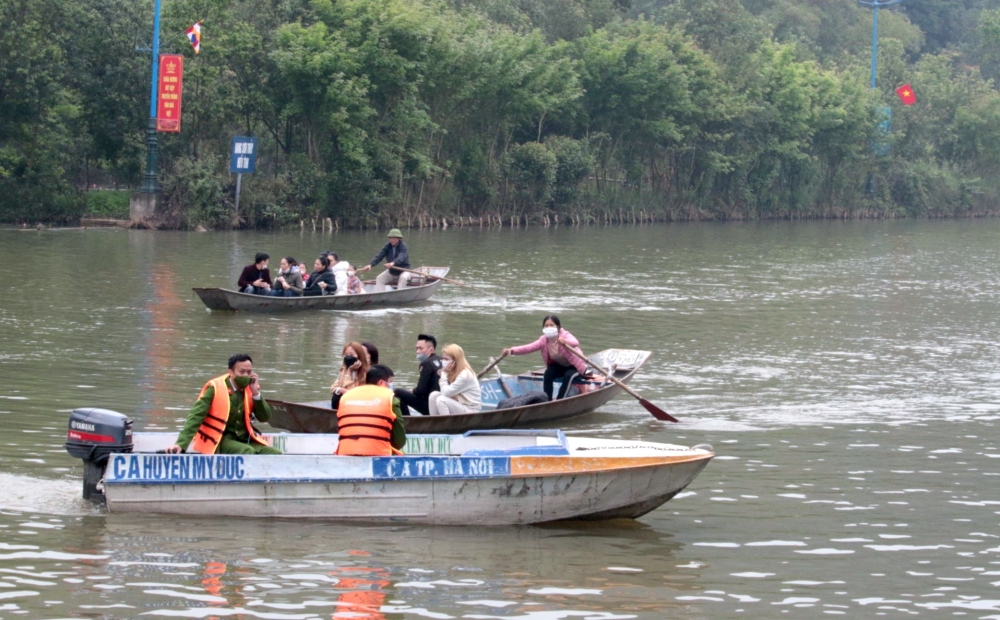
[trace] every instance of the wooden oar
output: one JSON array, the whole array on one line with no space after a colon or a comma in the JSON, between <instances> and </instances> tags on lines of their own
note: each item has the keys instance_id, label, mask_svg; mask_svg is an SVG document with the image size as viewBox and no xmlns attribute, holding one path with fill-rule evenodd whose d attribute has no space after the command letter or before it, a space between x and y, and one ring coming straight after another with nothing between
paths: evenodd
<instances>
[{"instance_id":1,"label":"wooden oar","mask_svg":"<svg viewBox=\"0 0 1000 620\"><path fill-rule=\"evenodd\" d=\"M448 283L454 284L465 287L471 287L471 286L463 282L456 280L434 275L427 273L415 270L393 266L392 269L422 276L426 278L431 278L444 281Z\"/></svg>"},{"instance_id":2,"label":"wooden oar","mask_svg":"<svg viewBox=\"0 0 1000 620\"><path fill-rule=\"evenodd\" d=\"M497 366L496 368L496 372L498 376L498 381L503 391L508 398L512 398L513 394L511 390L507 385L504 380L502 372Z\"/></svg>"},{"instance_id":3,"label":"wooden oar","mask_svg":"<svg viewBox=\"0 0 1000 620\"><path fill-rule=\"evenodd\" d=\"M395 269L413 274L419 275L423 277L442 281L464 287L487 291L485 288L473 285L467 284L461 281L433 275L419 271L405 268L395 267L390 268ZM501 304L503 309L506 309L507 300L505 296L493 293L493 301Z\"/></svg>"},{"instance_id":4,"label":"wooden oar","mask_svg":"<svg viewBox=\"0 0 1000 620\"><path fill-rule=\"evenodd\" d=\"M585 357L582 352L570 346L563 343L565 348L588 365L610 380L627 393L637 399L644 408L656 418L662 421L679 422L679 420L643 397L631 389L624 383L611 375Z\"/></svg>"},{"instance_id":5,"label":"wooden oar","mask_svg":"<svg viewBox=\"0 0 1000 620\"><path fill-rule=\"evenodd\" d=\"M495 359L491 356L489 359L490 361L489 365L482 371L476 377L480 379L502 360L507 356L502 354L499 359Z\"/></svg>"}]
</instances>

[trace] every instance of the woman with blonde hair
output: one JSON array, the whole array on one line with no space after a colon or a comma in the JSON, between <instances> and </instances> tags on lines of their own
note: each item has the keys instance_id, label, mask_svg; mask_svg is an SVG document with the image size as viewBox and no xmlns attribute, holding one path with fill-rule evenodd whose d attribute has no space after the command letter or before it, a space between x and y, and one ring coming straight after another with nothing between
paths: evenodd
<instances>
[{"instance_id":1,"label":"woman with blonde hair","mask_svg":"<svg viewBox=\"0 0 1000 620\"><path fill-rule=\"evenodd\" d=\"M352 388L361 385L365 385L365 377L370 366L365 348L360 343L350 342L344 346L342 353L343 359L337 379L331 386L331 409L337 409L342 395Z\"/></svg>"},{"instance_id":2,"label":"woman with blonde hair","mask_svg":"<svg viewBox=\"0 0 1000 620\"><path fill-rule=\"evenodd\" d=\"M428 399L430 415L445 415L480 412L481 408L481 392L480 385L475 373L467 361L463 350L458 344L450 344L444 347L442 355L443 361L439 382L440 391L431 392Z\"/></svg>"}]
</instances>

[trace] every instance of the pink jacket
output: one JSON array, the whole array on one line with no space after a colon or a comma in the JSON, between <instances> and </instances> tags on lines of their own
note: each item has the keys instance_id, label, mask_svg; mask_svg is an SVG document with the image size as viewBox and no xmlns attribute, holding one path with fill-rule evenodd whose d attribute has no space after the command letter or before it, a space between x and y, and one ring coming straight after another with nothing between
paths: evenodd
<instances>
[{"instance_id":1,"label":"pink jacket","mask_svg":"<svg viewBox=\"0 0 1000 620\"><path fill-rule=\"evenodd\" d=\"M514 355L522 355L540 350L545 364L549 365L551 362L547 344L548 338L542 335L539 339L529 344L520 346L512 347L510 352ZM564 345L560 344L560 351L563 355L578 371L582 375L586 373L587 366L585 362L566 349ZM579 349L579 341L569 332L560 328L557 338L560 338L574 348Z\"/></svg>"}]
</instances>

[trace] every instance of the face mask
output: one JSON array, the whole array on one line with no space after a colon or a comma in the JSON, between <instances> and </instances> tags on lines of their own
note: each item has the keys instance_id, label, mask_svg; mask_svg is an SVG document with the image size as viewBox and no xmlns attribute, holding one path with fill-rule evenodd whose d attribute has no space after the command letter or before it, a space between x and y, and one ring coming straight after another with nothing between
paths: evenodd
<instances>
[{"instance_id":1,"label":"face mask","mask_svg":"<svg viewBox=\"0 0 1000 620\"><path fill-rule=\"evenodd\" d=\"M418 353L416 356L417 361L422 363L422 362L426 361L429 357L429 355L421 353Z\"/></svg>"},{"instance_id":2,"label":"face mask","mask_svg":"<svg viewBox=\"0 0 1000 620\"><path fill-rule=\"evenodd\" d=\"M239 389L244 389L248 387L252 381L252 377L248 376L237 376L233 378L234 385Z\"/></svg>"},{"instance_id":3,"label":"face mask","mask_svg":"<svg viewBox=\"0 0 1000 620\"><path fill-rule=\"evenodd\" d=\"M546 338L552 339L556 337L559 331L557 327L545 327L542 331Z\"/></svg>"},{"instance_id":4,"label":"face mask","mask_svg":"<svg viewBox=\"0 0 1000 620\"><path fill-rule=\"evenodd\" d=\"M358 358L352 355L344 356L344 363L345 367L349 368L355 364L358 360Z\"/></svg>"},{"instance_id":5,"label":"face mask","mask_svg":"<svg viewBox=\"0 0 1000 620\"><path fill-rule=\"evenodd\" d=\"M393 383L391 382L389 382L387 386L389 388L387 389L393 390Z\"/></svg>"},{"instance_id":6,"label":"face mask","mask_svg":"<svg viewBox=\"0 0 1000 620\"><path fill-rule=\"evenodd\" d=\"M353 277L355 276L355 272L353 271L348 271L347 273L348 277Z\"/></svg>"}]
</instances>

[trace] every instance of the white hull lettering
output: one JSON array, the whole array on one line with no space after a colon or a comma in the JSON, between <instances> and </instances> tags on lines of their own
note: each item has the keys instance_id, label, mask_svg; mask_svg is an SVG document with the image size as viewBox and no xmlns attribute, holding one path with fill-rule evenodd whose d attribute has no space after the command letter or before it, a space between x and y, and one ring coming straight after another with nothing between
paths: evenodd
<instances>
[{"instance_id":1,"label":"white hull lettering","mask_svg":"<svg viewBox=\"0 0 1000 620\"><path fill-rule=\"evenodd\" d=\"M225 481L240 480L244 478L244 456L213 456L197 455L193 456L173 455L116 455L112 463L112 472L115 480L156 481Z\"/></svg>"}]
</instances>

